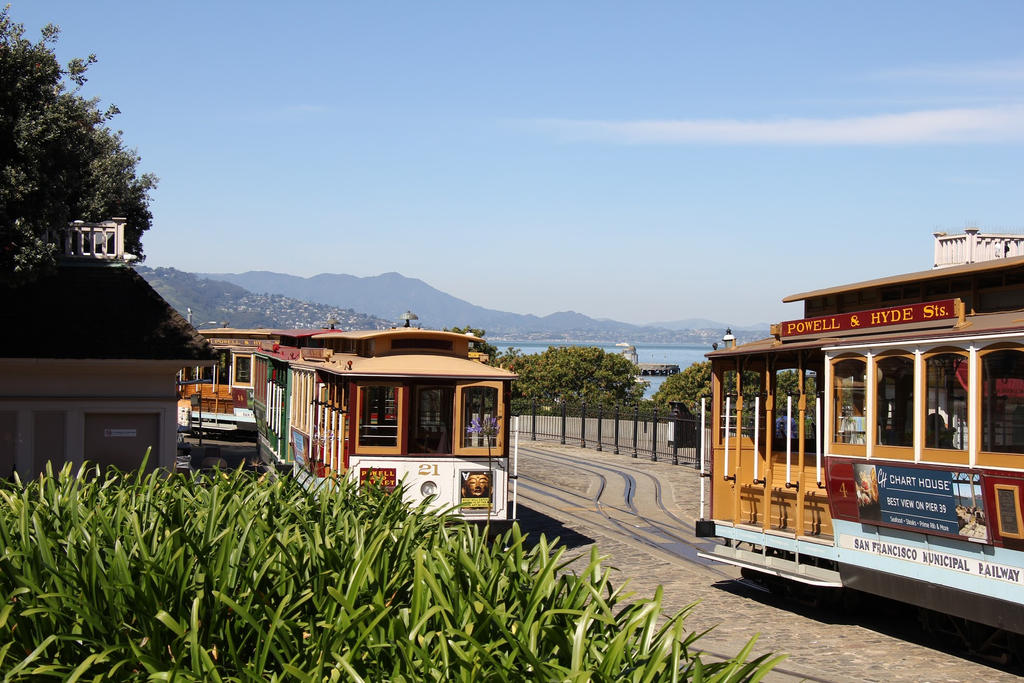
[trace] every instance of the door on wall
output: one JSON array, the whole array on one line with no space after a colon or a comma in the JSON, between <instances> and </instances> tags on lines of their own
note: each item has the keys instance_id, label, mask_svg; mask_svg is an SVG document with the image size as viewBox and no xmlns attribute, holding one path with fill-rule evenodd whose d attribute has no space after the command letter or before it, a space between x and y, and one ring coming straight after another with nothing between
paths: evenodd
<instances>
[{"instance_id":1,"label":"door on wall","mask_svg":"<svg viewBox=\"0 0 1024 683\"><path fill-rule=\"evenodd\" d=\"M16 455L15 451L17 423L17 413L13 411L0 411L0 478L10 478L14 471Z\"/></svg>"},{"instance_id":2,"label":"door on wall","mask_svg":"<svg viewBox=\"0 0 1024 683\"><path fill-rule=\"evenodd\" d=\"M51 462L54 472L60 471L66 460L65 444L66 438L66 413L62 411L41 411L33 413L34 468L33 477L45 471L47 462Z\"/></svg>"},{"instance_id":3,"label":"door on wall","mask_svg":"<svg viewBox=\"0 0 1024 683\"><path fill-rule=\"evenodd\" d=\"M122 470L136 469L141 466L147 449L152 448L147 463L147 470L153 470L160 462L159 436L159 414L140 414L99 413L85 415L84 460L105 467L115 467Z\"/></svg>"}]
</instances>

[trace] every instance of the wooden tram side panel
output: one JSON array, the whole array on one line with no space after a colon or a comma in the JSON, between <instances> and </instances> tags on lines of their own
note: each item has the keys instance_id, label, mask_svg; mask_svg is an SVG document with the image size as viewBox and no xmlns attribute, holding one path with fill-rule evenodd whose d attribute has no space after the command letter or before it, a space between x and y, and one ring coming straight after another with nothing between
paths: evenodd
<instances>
[{"instance_id":1,"label":"wooden tram side panel","mask_svg":"<svg viewBox=\"0 0 1024 683\"><path fill-rule=\"evenodd\" d=\"M787 410L775 394L774 365L769 359L731 361L718 361L712 377L714 394L720 398L729 393L734 406L729 426L728 463L730 468L726 471L724 400L714 401L712 407L714 465L711 490L712 517L736 525L753 526L765 531L827 539L833 535L832 518L825 489L818 486L816 452L807 448L807 408L804 358L798 365L800 398L794 403L793 419L798 427L790 457L790 481L797 486L786 487L787 457L785 448L773 449L774 421ZM755 408L754 399L741 396L742 372L750 370L760 373L764 396L759 408L757 450L751 436L745 434L743 426ZM724 386L727 371L736 372L735 385ZM822 443L822 478L825 478L824 448ZM815 367L819 381L822 377L822 368ZM754 482L755 458L758 482ZM825 441L826 434L822 424L821 437Z\"/></svg>"}]
</instances>

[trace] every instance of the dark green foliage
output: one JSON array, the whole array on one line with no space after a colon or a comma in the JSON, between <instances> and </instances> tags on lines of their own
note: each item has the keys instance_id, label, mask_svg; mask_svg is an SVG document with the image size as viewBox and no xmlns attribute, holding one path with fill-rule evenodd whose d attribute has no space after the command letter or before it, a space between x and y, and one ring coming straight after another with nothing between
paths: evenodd
<instances>
[{"instance_id":1,"label":"dark green foliage","mask_svg":"<svg viewBox=\"0 0 1024 683\"><path fill-rule=\"evenodd\" d=\"M166 680L519 681L523 680L658 681L702 676L707 680L747 680L763 674L772 662L743 663L749 649L730 662L703 664L692 648L697 637L682 630L685 612L663 619L660 591L651 599L633 601L613 587L596 551L581 576L565 573L564 550L544 540L529 548L517 527L490 544L479 531L402 504L400 496L341 483L310 494L290 479L257 479L243 472L191 478L131 474L123 476L67 468L27 484L0 482L0 675L6 680Z\"/></svg>"},{"instance_id":2,"label":"dark green foliage","mask_svg":"<svg viewBox=\"0 0 1024 683\"><path fill-rule=\"evenodd\" d=\"M512 354L498 358L501 364L517 373L520 377L513 385L514 398L538 399L547 403L554 399L585 401L591 405L637 402L642 396L644 387L636 381L637 367L623 356L605 351L596 347L569 346L565 347L551 347L539 354L524 355Z\"/></svg>"},{"instance_id":3,"label":"dark green foliage","mask_svg":"<svg viewBox=\"0 0 1024 683\"><path fill-rule=\"evenodd\" d=\"M88 68L97 58L73 59L62 69L52 49L60 30L51 24L44 27L40 41L33 43L23 37L23 26L12 21L6 8L0 10L0 282L27 281L54 264L55 250L43 240L46 230L67 225L71 220L100 221L115 217L126 217L125 251L142 257L141 234L150 228L149 193L156 185L155 175L137 174L138 154L124 147L120 134L105 125L119 112L112 106L101 112L97 99L85 99L78 94Z\"/></svg>"},{"instance_id":4,"label":"dark green foliage","mask_svg":"<svg viewBox=\"0 0 1024 683\"><path fill-rule=\"evenodd\" d=\"M498 354L497 347L485 341L480 342L476 342L472 350L488 355L488 363L494 365ZM444 328L445 331L450 331L462 334L470 334L483 339L487 331L480 328L475 328L468 325L464 327L453 326L452 328Z\"/></svg>"},{"instance_id":5,"label":"dark green foliage","mask_svg":"<svg viewBox=\"0 0 1024 683\"><path fill-rule=\"evenodd\" d=\"M698 414L701 396L711 397L711 360L700 362L694 363L680 372L667 378L662 384L652 398L661 405L666 406L673 401L680 401L684 403L692 414Z\"/></svg>"}]
</instances>

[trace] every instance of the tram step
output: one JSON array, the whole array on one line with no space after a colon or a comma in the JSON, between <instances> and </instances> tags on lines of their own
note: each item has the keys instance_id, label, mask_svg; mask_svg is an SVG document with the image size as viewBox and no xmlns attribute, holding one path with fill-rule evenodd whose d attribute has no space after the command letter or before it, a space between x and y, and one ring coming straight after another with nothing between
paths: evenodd
<instances>
[{"instance_id":1,"label":"tram step","mask_svg":"<svg viewBox=\"0 0 1024 683\"><path fill-rule=\"evenodd\" d=\"M839 572L811 565L803 564L734 547L719 545L706 552L697 553L700 557L755 570L807 584L823 587L843 587Z\"/></svg>"}]
</instances>

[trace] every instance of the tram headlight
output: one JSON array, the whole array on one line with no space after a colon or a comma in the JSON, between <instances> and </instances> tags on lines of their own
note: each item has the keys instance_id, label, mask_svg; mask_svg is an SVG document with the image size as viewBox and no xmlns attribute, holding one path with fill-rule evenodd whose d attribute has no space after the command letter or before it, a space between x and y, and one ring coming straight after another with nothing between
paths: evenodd
<instances>
[{"instance_id":1,"label":"tram headlight","mask_svg":"<svg viewBox=\"0 0 1024 683\"><path fill-rule=\"evenodd\" d=\"M427 481L422 484L420 490L423 497L425 498L436 495L438 491L438 488L436 483L432 481Z\"/></svg>"}]
</instances>

